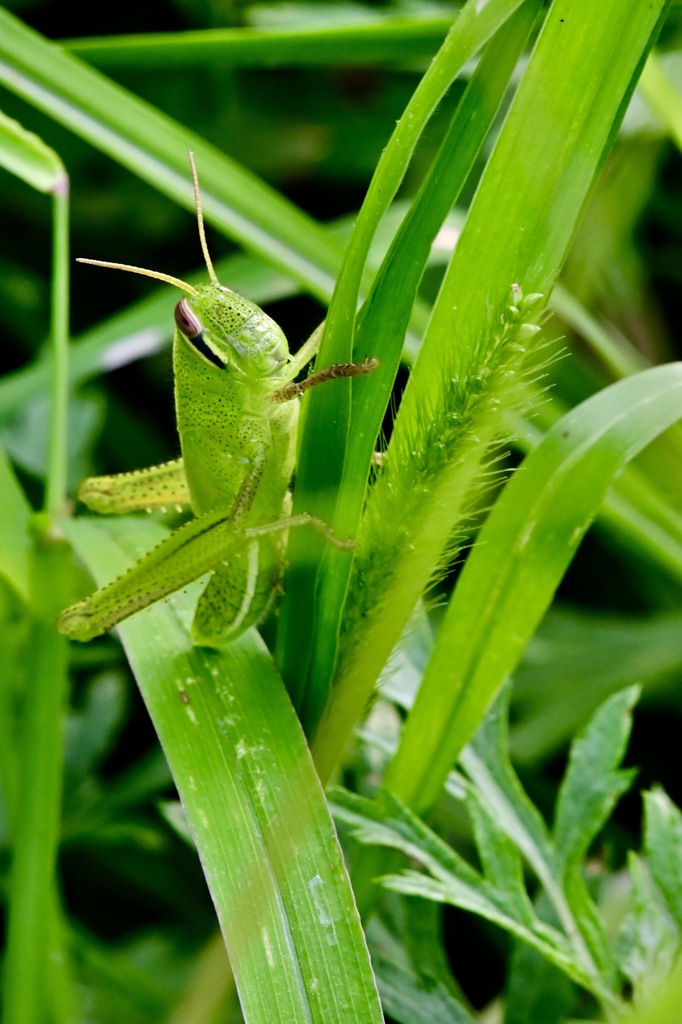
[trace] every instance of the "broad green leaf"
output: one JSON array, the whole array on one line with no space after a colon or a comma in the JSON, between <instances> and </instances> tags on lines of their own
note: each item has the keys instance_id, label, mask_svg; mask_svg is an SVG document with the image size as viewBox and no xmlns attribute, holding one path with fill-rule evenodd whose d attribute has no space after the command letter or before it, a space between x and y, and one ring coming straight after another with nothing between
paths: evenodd
<instances>
[{"instance_id":1,"label":"broad green leaf","mask_svg":"<svg viewBox=\"0 0 682 1024\"><path fill-rule=\"evenodd\" d=\"M267 651L254 630L219 652L192 646L189 630L196 584L168 602L152 606L120 626L123 643L172 770L193 833L222 928L247 1022L368 1022L382 1019L363 935L325 800L296 718ZM130 559L164 536L158 525L136 519L97 520L83 519L64 523L64 529L100 583L118 573Z\"/></svg>"},{"instance_id":2,"label":"broad green leaf","mask_svg":"<svg viewBox=\"0 0 682 1024\"><path fill-rule=\"evenodd\" d=\"M665 899L668 910L682 935L682 814L661 788L656 788L644 794L645 824L645 846L648 862L652 876Z\"/></svg>"},{"instance_id":3,"label":"broad green leaf","mask_svg":"<svg viewBox=\"0 0 682 1024\"><path fill-rule=\"evenodd\" d=\"M607 819L620 796L630 788L636 773L632 770L620 771L619 766L624 755L632 725L632 709L639 695L639 687L632 687L612 696L601 706L582 733L574 741L571 747L568 767L559 791L553 834L555 850L555 868L559 877L563 878L583 860L590 844Z\"/></svg>"},{"instance_id":4,"label":"broad green leaf","mask_svg":"<svg viewBox=\"0 0 682 1024\"><path fill-rule=\"evenodd\" d=\"M658 699L673 693L682 668L682 615L674 610L652 615L624 615L588 613L575 606L560 605L552 608L529 644L514 675L513 708L514 723L511 730L511 749L516 763L542 760L558 750L584 725L592 712L611 693L635 682L642 684L643 698Z\"/></svg>"},{"instance_id":5,"label":"broad green leaf","mask_svg":"<svg viewBox=\"0 0 682 1024\"><path fill-rule=\"evenodd\" d=\"M509 962L508 981L505 993L505 1009L504 1024L564 1024L577 1001L577 990L568 977L535 950L517 941Z\"/></svg>"}]
</instances>

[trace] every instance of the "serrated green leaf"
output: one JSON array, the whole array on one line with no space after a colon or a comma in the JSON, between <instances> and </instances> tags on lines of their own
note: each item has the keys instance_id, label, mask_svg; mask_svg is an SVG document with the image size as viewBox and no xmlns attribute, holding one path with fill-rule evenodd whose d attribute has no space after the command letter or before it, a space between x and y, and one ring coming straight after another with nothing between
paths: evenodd
<instances>
[{"instance_id":1,"label":"serrated green leaf","mask_svg":"<svg viewBox=\"0 0 682 1024\"><path fill-rule=\"evenodd\" d=\"M566 975L535 950L523 943L517 942L510 961L508 975L509 979L505 997L505 1007L504 1024L564 1024L576 1001L577 990Z\"/></svg>"},{"instance_id":2,"label":"serrated green leaf","mask_svg":"<svg viewBox=\"0 0 682 1024\"><path fill-rule=\"evenodd\" d=\"M542 818L523 789L509 759L507 736L508 703L511 687L506 685L478 731L471 745L462 752L460 761L499 826L514 842L525 856L540 881L555 914L570 942L578 961L589 971L598 971L611 978L614 970L613 960L609 952L603 928L581 878L574 873L570 874L568 886L557 870L555 851Z\"/></svg>"},{"instance_id":3,"label":"serrated green leaf","mask_svg":"<svg viewBox=\"0 0 682 1024\"><path fill-rule=\"evenodd\" d=\"M644 828L645 848L648 862L654 880L664 896L668 909L682 935L682 814L662 789L656 788L644 794L645 824Z\"/></svg>"},{"instance_id":4,"label":"serrated green leaf","mask_svg":"<svg viewBox=\"0 0 682 1024\"><path fill-rule=\"evenodd\" d=\"M533 915L528 919L525 906L520 920L515 914L515 901L484 878L414 815L384 790L377 800L371 801L340 790L334 790L331 796L335 817L352 827L354 836L359 842L389 847L400 851L421 864L430 872L430 877L409 870L382 878L382 884L393 891L453 905L489 920L536 949L573 979L610 1004L615 998L605 987L595 971L581 960L565 936Z\"/></svg>"},{"instance_id":5,"label":"serrated green leaf","mask_svg":"<svg viewBox=\"0 0 682 1024\"><path fill-rule=\"evenodd\" d=\"M639 687L631 687L612 696L600 707L583 732L571 745L568 768L559 791L553 833L555 852L555 867L559 877L564 877L583 860L593 839L605 822L618 799L633 783L635 772L617 770L623 757L632 727L631 711L639 695Z\"/></svg>"},{"instance_id":6,"label":"serrated green leaf","mask_svg":"<svg viewBox=\"0 0 682 1024\"><path fill-rule=\"evenodd\" d=\"M523 789L509 759L508 746L508 717L511 686L506 685L483 721L472 742L462 753L460 762L493 815L499 826L523 854L550 895L556 888L551 867L553 856L548 830L540 814Z\"/></svg>"},{"instance_id":7,"label":"serrated green leaf","mask_svg":"<svg viewBox=\"0 0 682 1024\"><path fill-rule=\"evenodd\" d=\"M383 1008L390 1017L401 1024L474 1024L474 1018L441 980L427 971L417 971L406 949L384 924L374 917L368 927L368 939Z\"/></svg>"},{"instance_id":8,"label":"serrated green leaf","mask_svg":"<svg viewBox=\"0 0 682 1024\"><path fill-rule=\"evenodd\" d=\"M476 870L388 792L382 790L377 798L373 801L333 786L329 792L335 818L352 827L354 836L359 842L384 846L395 849L418 860L438 877L456 876L465 885L474 887L481 883L485 886L485 882Z\"/></svg>"},{"instance_id":9,"label":"serrated green leaf","mask_svg":"<svg viewBox=\"0 0 682 1024\"><path fill-rule=\"evenodd\" d=\"M532 927L534 915L532 907L525 888L522 862L518 849L499 826L498 820L492 816L475 791L470 791L467 795L466 805L472 819L478 852L480 856L486 879L505 897L510 914L528 926Z\"/></svg>"},{"instance_id":10,"label":"serrated green leaf","mask_svg":"<svg viewBox=\"0 0 682 1024\"><path fill-rule=\"evenodd\" d=\"M576 867L566 874L564 881L564 889L566 900L579 930L582 941L589 952L590 961L609 988L615 991L618 983L616 959L608 939L604 922L591 896L581 867ZM574 946L578 941L574 939Z\"/></svg>"},{"instance_id":11,"label":"serrated green leaf","mask_svg":"<svg viewBox=\"0 0 682 1024\"><path fill-rule=\"evenodd\" d=\"M589 976L578 963L567 941L560 933L537 921L532 929L511 917L484 888L468 886L457 879L439 880L425 876L413 871L406 871L400 875L388 876L382 880L384 885L399 893L447 903L473 913L497 925L515 937L527 943L579 984L606 1000L613 998L602 987L598 978Z\"/></svg>"},{"instance_id":12,"label":"serrated green leaf","mask_svg":"<svg viewBox=\"0 0 682 1024\"><path fill-rule=\"evenodd\" d=\"M660 894L652 882L642 861L633 853L629 853L628 866L632 884L630 911L623 922L618 937L617 952L620 968L633 986L633 1001L638 1004L658 989L670 972L678 950L678 931L664 906Z\"/></svg>"}]
</instances>

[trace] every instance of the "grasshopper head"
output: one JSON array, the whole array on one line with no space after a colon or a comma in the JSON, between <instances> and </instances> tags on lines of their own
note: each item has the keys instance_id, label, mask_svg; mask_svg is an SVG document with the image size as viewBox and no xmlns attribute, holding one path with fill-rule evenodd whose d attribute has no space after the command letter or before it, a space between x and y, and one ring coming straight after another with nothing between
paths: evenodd
<instances>
[{"instance_id":1,"label":"grasshopper head","mask_svg":"<svg viewBox=\"0 0 682 1024\"><path fill-rule=\"evenodd\" d=\"M281 328L255 304L215 282L198 288L193 296L181 300L175 307L175 320L179 330L198 357L221 369L228 368L234 377L248 382L276 377L288 357L288 345Z\"/></svg>"},{"instance_id":2,"label":"grasshopper head","mask_svg":"<svg viewBox=\"0 0 682 1024\"><path fill-rule=\"evenodd\" d=\"M211 259L206 241L198 179L193 154L189 152L200 241L211 283L197 288L179 279L163 273L129 265L86 259L77 261L136 273L166 282L186 292L190 298L184 298L175 306L175 319L177 327L195 356L210 366L219 369L228 368L236 378L248 383L276 378L281 367L288 361L289 355L287 341L280 327L255 304L219 283Z\"/></svg>"},{"instance_id":3,"label":"grasshopper head","mask_svg":"<svg viewBox=\"0 0 682 1024\"><path fill-rule=\"evenodd\" d=\"M278 376L279 368L288 360L288 344L279 326L256 305L219 283L211 259L206 240L198 178L193 153L189 152L200 241L211 284L194 289L189 299L182 299L175 307L176 326L198 356L219 369L228 368L235 377L247 383Z\"/></svg>"}]
</instances>

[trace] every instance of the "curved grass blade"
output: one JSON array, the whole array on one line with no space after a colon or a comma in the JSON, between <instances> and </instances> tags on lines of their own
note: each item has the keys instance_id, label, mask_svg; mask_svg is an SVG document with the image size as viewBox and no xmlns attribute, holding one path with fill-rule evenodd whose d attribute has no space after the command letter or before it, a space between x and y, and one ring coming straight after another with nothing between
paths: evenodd
<instances>
[{"instance_id":1,"label":"curved grass blade","mask_svg":"<svg viewBox=\"0 0 682 1024\"><path fill-rule=\"evenodd\" d=\"M387 773L386 786L419 811L427 809L440 792L447 773L476 728L497 691L514 668L549 604L580 542L596 514L613 479L632 458L680 417L682 390L682 362L650 369L614 384L563 417L525 461L496 504L463 571L445 617L417 699L405 727L399 750Z\"/></svg>"},{"instance_id":2,"label":"curved grass blade","mask_svg":"<svg viewBox=\"0 0 682 1024\"><path fill-rule=\"evenodd\" d=\"M0 83L54 118L189 210L195 209L186 153L193 148L201 176L203 210L205 219L303 284L316 296L328 300L343 251L322 228L254 175L190 131L37 34L0 7Z\"/></svg>"},{"instance_id":3,"label":"curved grass blade","mask_svg":"<svg viewBox=\"0 0 682 1024\"><path fill-rule=\"evenodd\" d=\"M0 111L0 165L23 180L32 187L44 193L51 193L62 187L65 176L63 165L55 152L43 142L39 136L24 129L20 123Z\"/></svg>"}]
</instances>

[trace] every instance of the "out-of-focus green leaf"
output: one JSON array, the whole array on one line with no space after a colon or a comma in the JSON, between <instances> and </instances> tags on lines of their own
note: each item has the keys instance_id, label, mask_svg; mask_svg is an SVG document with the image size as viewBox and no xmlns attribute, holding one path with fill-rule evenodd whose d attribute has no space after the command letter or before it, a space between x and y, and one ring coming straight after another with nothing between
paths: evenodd
<instances>
[{"instance_id":1,"label":"out-of-focus green leaf","mask_svg":"<svg viewBox=\"0 0 682 1024\"><path fill-rule=\"evenodd\" d=\"M341 250L322 228L260 180L190 131L29 29L5 10L0 9L0 82L130 168L187 209L195 208L186 152L193 148L201 181L205 219L310 288L315 295L328 299L341 258Z\"/></svg>"},{"instance_id":2,"label":"out-of-focus green leaf","mask_svg":"<svg viewBox=\"0 0 682 1024\"><path fill-rule=\"evenodd\" d=\"M658 787L644 795L645 820L645 846L648 862L653 878L663 895L669 912L682 935L682 815L663 790Z\"/></svg>"},{"instance_id":3,"label":"out-of-focus green leaf","mask_svg":"<svg viewBox=\"0 0 682 1024\"><path fill-rule=\"evenodd\" d=\"M576 1002L576 988L566 976L537 952L521 942L517 942L511 957L505 996L505 1024L561 1024L567 1020Z\"/></svg>"},{"instance_id":4,"label":"out-of-focus green leaf","mask_svg":"<svg viewBox=\"0 0 682 1024\"><path fill-rule=\"evenodd\" d=\"M90 778L110 749L125 720L125 695L121 674L103 673L94 678L88 688L81 706L68 717L65 724L65 777L72 788Z\"/></svg>"},{"instance_id":5,"label":"out-of-focus green leaf","mask_svg":"<svg viewBox=\"0 0 682 1024\"><path fill-rule=\"evenodd\" d=\"M631 1008L627 1007L618 1018L618 1024L678 1024L679 1018L679 1009L682 1002L682 960L678 960L676 966L667 982L651 998L639 1012L633 1014Z\"/></svg>"},{"instance_id":6,"label":"out-of-focus green leaf","mask_svg":"<svg viewBox=\"0 0 682 1024\"><path fill-rule=\"evenodd\" d=\"M383 1008L398 1024L474 1024L474 1018L452 994L440 980L426 974L419 974L411 963L404 949L388 931L373 920L369 925L368 937L372 951L372 958Z\"/></svg>"},{"instance_id":7,"label":"out-of-focus green leaf","mask_svg":"<svg viewBox=\"0 0 682 1024\"><path fill-rule=\"evenodd\" d=\"M120 67L171 68L205 67L216 61L228 67L268 67L309 65L346 66L365 64L403 63L432 57L451 25L451 19L442 17L387 19L335 26L293 27L278 29L254 29L247 27L168 33L154 33L71 39L64 44L71 52L98 67L112 69ZM357 15L368 10L357 5Z\"/></svg>"},{"instance_id":8,"label":"out-of-focus green leaf","mask_svg":"<svg viewBox=\"0 0 682 1024\"><path fill-rule=\"evenodd\" d=\"M0 571L26 602L29 597L29 582L31 541L29 533L29 527L32 510L15 477L4 451L0 449Z\"/></svg>"},{"instance_id":9,"label":"out-of-focus green leaf","mask_svg":"<svg viewBox=\"0 0 682 1024\"><path fill-rule=\"evenodd\" d=\"M592 840L609 816L618 798L629 789L635 774L633 770L619 770L632 727L631 711L639 695L639 687L632 687L612 696L601 706L584 731L572 744L568 768L559 791L553 834L555 849L555 869L561 879L583 859Z\"/></svg>"},{"instance_id":10,"label":"out-of-focus green leaf","mask_svg":"<svg viewBox=\"0 0 682 1024\"><path fill-rule=\"evenodd\" d=\"M618 957L621 970L631 983L633 990L633 1002L640 1003L658 989L668 975L675 960L679 942L679 934L641 860L631 852L629 857L628 866L632 884L630 910L621 927L618 938Z\"/></svg>"},{"instance_id":11,"label":"out-of-focus green leaf","mask_svg":"<svg viewBox=\"0 0 682 1024\"><path fill-rule=\"evenodd\" d=\"M42 192L53 192L68 185L64 168L57 154L36 135L28 131L18 122L0 111L0 166L19 177L34 188Z\"/></svg>"},{"instance_id":12,"label":"out-of-focus green leaf","mask_svg":"<svg viewBox=\"0 0 682 1024\"><path fill-rule=\"evenodd\" d=\"M664 695L675 701L677 681L682 673L682 616L675 611L649 616L615 616L581 611L578 607L560 605L552 608L529 644L514 675L513 718L510 743L515 760L525 762L546 758L562 746L583 726L594 709L611 693L635 682L643 687L643 698L659 699Z\"/></svg>"}]
</instances>

